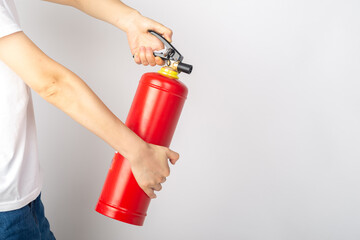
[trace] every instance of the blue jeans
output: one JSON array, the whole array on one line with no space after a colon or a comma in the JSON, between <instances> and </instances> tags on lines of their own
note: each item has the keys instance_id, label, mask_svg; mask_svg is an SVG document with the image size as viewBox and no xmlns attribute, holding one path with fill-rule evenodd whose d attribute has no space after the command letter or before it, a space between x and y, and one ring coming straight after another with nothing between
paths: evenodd
<instances>
[{"instance_id":1,"label":"blue jeans","mask_svg":"<svg viewBox=\"0 0 360 240\"><path fill-rule=\"evenodd\" d=\"M36 199L24 207L16 210L8 211L4 212L0 212L0 240L54 240L55 238L53 234L50 230L50 225L44 214L44 207L41 200L41 193Z\"/></svg>"}]
</instances>

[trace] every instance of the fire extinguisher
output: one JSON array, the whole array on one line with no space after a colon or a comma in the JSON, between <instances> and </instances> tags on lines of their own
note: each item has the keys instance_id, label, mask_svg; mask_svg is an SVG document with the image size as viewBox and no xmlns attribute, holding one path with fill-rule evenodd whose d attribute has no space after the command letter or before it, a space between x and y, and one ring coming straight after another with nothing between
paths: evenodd
<instances>
[{"instance_id":1,"label":"fire extinguisher","mask_svg":"<svg viewBox=\"0 0 360 240\"><path fill-rule=\"evenodd\" d=\"M140 81L133 102L126 121L126 125L146 142L153 144L169 147L172 138L188 92L187 88L183 83L178 80L178 74L182 72L190 74L192 70L192 66L182 62L183 56L167 41L160 35L153 31L148 31L162 41L165 48L159 51L155 51L154 55L160 57L165 60L166 66L161 68L157 73L144 73ZM145 219L150 201L150 199L140 187L134 177L130 167L129 161L117 152L114 157L99 199L95 210L100 213L111 218L130 224L142 226Z\"/></svg>"}]
</instances>

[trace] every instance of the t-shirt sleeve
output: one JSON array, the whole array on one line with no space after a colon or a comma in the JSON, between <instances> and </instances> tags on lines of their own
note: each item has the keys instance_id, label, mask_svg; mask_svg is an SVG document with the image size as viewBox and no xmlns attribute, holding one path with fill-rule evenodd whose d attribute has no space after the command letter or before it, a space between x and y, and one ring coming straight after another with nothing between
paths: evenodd
<instances>
[{"instance_id":1,"label":"t-shirt sleeve","mask_svg":"<svg viewBox=\"0 0 360 240\"><path fill-rule=\"evenodd\" d=\"M0 4L0 38L11 34L16 32L21 31L21 29L19 25L18 25L10 12L4 6Z\"/></svg>"}]
</instances>

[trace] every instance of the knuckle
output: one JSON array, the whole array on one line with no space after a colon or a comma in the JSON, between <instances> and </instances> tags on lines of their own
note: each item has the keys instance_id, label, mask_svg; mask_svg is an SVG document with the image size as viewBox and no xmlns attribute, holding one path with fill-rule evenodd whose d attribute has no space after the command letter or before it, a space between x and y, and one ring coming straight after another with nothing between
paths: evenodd
<instances>
[{"instance_id":1,"label":"knuckle","mask_svg":"<svg viewBox=\"0 0 360 240\"><path fill-rule=\"evenodd\" d=\"M142 188L144 190L148 188L147 184L146 183L143 183L139 184L140 188Z\"/></svg>"},{"instance_id":2,"label":"knuckle","mask_svg":"<svg viewBox=\"0 0 360 240\"><path fill-rule=\"evenodd\" d=\"M167 177L170 175L170 169L166 169L164 172L164 176Z\"/></svg>"},{"instance_id":3,"label":"knuckle","mask_svg":"<svg viewBox=\"0 0 360 240\"><path fill-rule=\"evenodd\" d=\"M160 50L164 48L163 44L161 43L157 43L154 47L155 50Z\"/></svg>"},{"instance_id":4,"label":"knuckle","mask_svg":"<svg viewBox=\"0 0 360 240\"><path fill-rule=\"evenodd\" d=\"M153 181L149 181L149 185L147 186L151 187L156 185L157 184L156 180L151 180Z\"/></svg>"},{"instance_id":5,"label":"knuckle","mask_svg":"<svg viewBox=\"0 0 360 240\"><path fill-rule=\"evenodd\" d=\"M157 65L162 66L165 64L164 61L159 61L158 60Z\"/></svg>"},{"instance_id":6,"label":"knuckle","mask_svg":"<svg viewBox=\"0 0 360 240\"><path fill-rule=\"evenodd\" d=\"M156 64L155 60L153 58L150 62L151 67L152 66L155 66Z\"/></svg>"},{"instance_id":7,"label":"knuckle","mask_svg":"<svg viewBox=\"0 0 360 240\"><path fill-rule=\"evenodd\" d=\"M150 181L146 181L143 185L144 188L148 188L152 186L151 182Z\"/></svg>"},{"instance_id":8,"label":"knuckle","mask_svg":"<svg viewBox=\"0 0 360 240\"><path fill-rule=\"evenodd\" d=\"M170 148L166 147L166 150L167 154L171 154L173 152Z\"/></svg>"},{"instance_id":9,"label":"knuckle","mask_svg":"<svg viewBox=\"0 0 360 240\"><path fill-rule=\"evenodd\" d=\"M148 59L147 59L150 64L152 64L156 61L153 60L155 60L153 56L149 56Z\"/></svg>"},{"instance_id":10,"label":"knuckle","mask_svg":"<svg viewBox=\"0 0 360 240\"><path fill-rule=\"evenodd\" d=\"M152 190L150 191L149 191L147 195L151 198L155 198L156 196L153 190Z\"/></svg>"},{"instance_id":11,"label":"knuckle","mask_svg":"<svg viewBox=\"0 0 360 240\"><path fill-rule=\"evenodd\" d=\"M153 189L151 188L146 188L144 189L143 189L147 196L148 195L150 198L154 198L154 195L156 198L156 196Z\"/></svg>"}]
</instances>

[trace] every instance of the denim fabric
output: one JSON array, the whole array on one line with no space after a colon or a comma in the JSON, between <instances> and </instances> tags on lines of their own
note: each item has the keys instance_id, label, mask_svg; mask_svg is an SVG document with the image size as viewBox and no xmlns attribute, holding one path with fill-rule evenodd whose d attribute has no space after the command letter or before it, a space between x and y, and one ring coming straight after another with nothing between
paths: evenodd
<instances>
[{"instance_id":1,"label":"denim fabric","mask_svg":"<svg viewBox=\"0 0 360 240\"><path fill-rule=\"evenodd\" d=\"M4 212L0 212L0 240L54 240L55 238L53 234L50 230L50 225L44 214L44 208L41 199L41 193L36 199L24 207L16 210L8 211Z\"/></svg>"}]
</instances>

